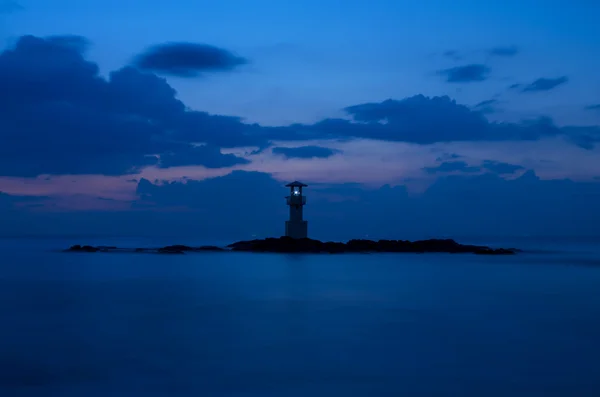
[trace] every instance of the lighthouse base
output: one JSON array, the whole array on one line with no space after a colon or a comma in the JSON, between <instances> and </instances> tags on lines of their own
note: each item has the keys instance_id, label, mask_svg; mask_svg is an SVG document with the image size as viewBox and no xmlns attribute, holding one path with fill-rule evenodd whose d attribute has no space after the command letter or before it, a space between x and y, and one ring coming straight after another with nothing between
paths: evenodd
<instances>
[{"instance_id":1,"label":"lighthouse base","mask_svg":"<svg viewBox=\"0 0 600 397\"><path fill-rule=\"evenodd\" d=\"M285 221L285 236L297 239L303 238L307 238L307 221Z\"/></svg>"}]
</instances>

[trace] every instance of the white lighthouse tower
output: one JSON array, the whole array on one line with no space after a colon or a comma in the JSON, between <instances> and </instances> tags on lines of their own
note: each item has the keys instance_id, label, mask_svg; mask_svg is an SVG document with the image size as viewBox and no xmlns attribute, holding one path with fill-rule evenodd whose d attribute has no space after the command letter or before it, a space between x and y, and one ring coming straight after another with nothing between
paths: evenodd
<instances>
[{"instance_id":1,"label":"white lighthouse tower","mask_svg":"<svg viewBox=\"0 0 600 397\"><path fill-rule=\"evenodd\" d=\"M303 207L306 203L306 198L302 193L302 188L309 186L297 181L288 184L285 186L290 188L290 196L286 196L287 204L290 208L290 215L289 219L285 224L285 235L296 239L303 238L307 238L307 221L303 220Z\"/></svg>"}]
</instances>

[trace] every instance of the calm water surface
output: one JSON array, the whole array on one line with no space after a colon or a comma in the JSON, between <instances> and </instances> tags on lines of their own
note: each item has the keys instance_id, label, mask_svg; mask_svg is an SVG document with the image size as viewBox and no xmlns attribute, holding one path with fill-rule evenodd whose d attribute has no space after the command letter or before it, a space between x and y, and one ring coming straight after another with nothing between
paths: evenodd
<instances>
[{"instance_id":1,"label":"calm water surface","mask_svg":"<svg viewBox=\"0 0 600 397\"><path fill-rule=\"evenodd\" d=\"M391 396L600 396L600 250L595 242L520 242L527 247L555 251L527 253L511 257L485 257L469 255L280 255L233 253L209 253L167 256L144 254L67 254L50 251L75 242L62 240L5 240L0 241L0 396L129 396L222 396L226 397ZM141 244L131 240L117 245L134 247Z\"/></svg>"}]
</instances>

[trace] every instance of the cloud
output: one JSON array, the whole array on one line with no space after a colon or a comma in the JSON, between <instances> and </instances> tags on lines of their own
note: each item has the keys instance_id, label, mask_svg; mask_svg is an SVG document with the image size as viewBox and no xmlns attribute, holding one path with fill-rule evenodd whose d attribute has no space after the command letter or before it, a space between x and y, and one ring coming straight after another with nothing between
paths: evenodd
<instances>
[{"instance_id":1,"label":"cloud","mask_svg":"<svg viewBox=\"0 0 600 397\"><path fill-rule=\"evenodd\" d=\"M513 174L518 171L525 170L523 166L496 161L486 160L482 163L481 167L484 169L500 175Z\"/></svg>"},{"instance_id":2,"label":"cloud","mask_svg":"<svg viewBox=\"0 0 600 397\"><path fill-rule=\"evenodd\" d=\"M385 185L375 189L367 189L359 184L319 184L305 179L309 186L306 191L308 202L305 212L311 237L338 240L363 237L405 239L448 236L463 240L462 236L514 236L514 232L543 236L571 236L597 235L597 226L600 221L600 182L577 182L570 180L542 180L531 170L518 177L508 180L494 173L460 173L456 175L441 175L421 193L409 193L406 187ZM49 212L37 210L41 198L28 198L30 203L18 205L22 198L0 195L0 202L10 202L0 213L5 222L0 223L0 234L97 234L133 236L166 236L177 242L190 241L190 236L197 241L223 241L280 235L284 233L284 222L288 216L288 209L283 198L288 191L284 186L285 182L276 180L268 173L235 171L227 175L198 181L159 182L139 179L136 197L128 209L72 212L72 203ZM99 208L113 207L118 203L99 199L94 195Z\"/></svg>"},{"instance_id":3,"label":"cloud","mask_svg":"<svg viewBox=\"0 0 600 397\"><path fill-rule=\"evenodd\" d=\"M567 139L582 147L592 147L597 141L595 131L572 131L558 128L548 117L513 123L490 122L479 109L470 109L447 97L427 97L419 95L398 100L359 104L343 109L350 119L325 119L313 124L295 124L287 126L269 127L246 123L239 117L216 115L190 109L177 98L177 93L163 77L128 66L111 72L106 78L100 75L98 66L84 56L90 42L80 36L55 36L44 38L23 35L14 46L0 53L0 176L34 177L39 175L88 174L116 175L135 174L150 166L162 168L182 166L226 167L248 163L245 159L221 153L220 148L252 147L261 150L274 146L272 142L317 140L321 142L331 139L352 139L361 138L422 144L463 141L535 140L574 133Z\"/></svg>"},{"instance_id":4,"label":"cloud","mask_svg":"<svg viewBox=\"0 0 600 397\"><path fill-rule=\"evenodd\" d=\"M4 193L0 191L0 210L5 210L12 211L22 209L32 208L39 205L49 198L45 196L34 196L12 195Z\"/></svg>"},{"instance_id":5,"label":"cloud","mask_svg":"<svg viewBox=\"0 0 600 397\"><path fill-rule=\"evenodd\" d=\"M181 42L175 42L157 45L149 48L135 58L134 65L143 70L181 77L196 77L202 73L220 71L230 71L241 65L248 63L247 59L235 55L227 50L213 46L204 44Z\"/></svg>"},{"instance_id":6,"label":"cloud","mask_svg":"<svg viewBox=\"0 0 600 397\"><path fill-rule=\"evenodd\" d=\"M499 103L499 101L495 99L491 99L489 100L485 100L480 102L473 107L473 109L474 109L485 114L493 113L497 110L493 107Z\"/></svg>"},{"instance_id":7,"label":"cloud","mask_svg":"<svg viewBox=\"0 0 600 397\"><path fill-rule=\"evenodd\" d=\"M600 183L565 180L542 180L529 170L516 179L507 180L494 173L477 174L471 173L440 177L420 195L409 194L405 186L383 186L377 189L367 189L355 184L320 185L305 181L310 185L306 190L308 202L305 213L312 237L336 240L369 236L373 238L410 238L430 236L492 235L514 235L515 229L524 234L547 235L592 235L597 233L597 225L600 220L600 207L596 204L600 196ZM139 200L148 208L189 208L181 216L181 222L192 230L212 236L225 236L229 238L250 238L254 234L261 236L275 236L283 234L287 210L283 197L287 191L281 182L264 173L235 171L228 175L205 180L154 184L148 181L140 181L138 188ZM246 186L252 186L253 190L262 193L245 195L244 206L239 206L239 198Z\"/></svg>"},{"instance_id":8,"label":"cloud","mask_svg":"<svg viewBox=\"0 0 600 397\"><path fill-rule=\"evenodd\" d=\"M522 90L522 92L533 92L548 91L553 89L568 82L568 76L562 76L555 78L540 78L529 84L525 86Z\"/></svg>"},{"instance_id":9,"label":"cloud","mask_svg":"<svg viewBox=\"0 0 600 397\"><path fill-rule=\"evenodd\" d=\"M282 183L276 181L268 174L257 172L234 171L228 175L199 181L190 180L182 182L153 183L146 179L141 179L136 190L139 197L135 208L154 210L158 209L185 210L187 219L198 219L195 233L203 233L211 238L226 236L250 237L252 234L269 235L273 233L277 235L283 234L283 230L277 232L277 226L282 226L284 222L270 222L266 220L278 217L283 220L286 213L285 203L281 203L286 190Z\"/></svg>"},{"instance_id":10,"label":"cloud","mask_svg":"<svg viewBox=\"0 0 600 397\"><path fill-rule=\"evenodd\" d=\"M594 111L599 110L600 112L600 104L596 104L594 105L590 105L585 107L584 109L586 110L590 110Z\"/></svg>"},{"instance_id":11,"label":"cloud","mask_svg":"<svg viewBox=\"0 0 600 397\"><path fill-rule=\"evenodd\" d=\"M438 74L446 77L446 82L457 83L480 82L487 79L490 72L490 68L484 65L480 64L469 64L471 65L460 66L438 71Z\"/></svg>"},{"instance_id":12,"label":"cloud","mask_svg":"<svg viewBox=\"0 0 600 397\"><path fill-rule=\"evenodd\" d=\"M88 50L91 45L88 39L81 36L73 35L61 35L57 36L49 36L45 38L46 41L55 45L73 50L75 52L80 54L84 54Z\"/></svg>"},{"instance_id":13,"label":"cloud","mask_svg":"<svg viewBox=\"0 0 600 397\"><path fill-rule=\"evenodd\" d=\"M455 153L444 153L444 154L440 156L435 160L438 162L443 162L449 160L455 160L461 158L462 158L462 156Z\"/></svg>"},{"instance_id":14,"label":"cloud","mask_svg":"<svg viewBox=\"0 0 600 397\"><path fill-rule=\"evenodd\" d=\"M159 165L161 168L165 168L187 166L195 166L200 165L209 168L221 168L250 163L246 159L238 157L232 154L222 154L218 147L210 145L201 145L197 146L188 146L185 150L180 150L174 153L161 153Z\"/></svg>"},{"instance_id":15,"label":"cloud","mask_svg":"<svg viewBox=\"0 0 600 397\"><path fill-rule=\"evenodd\" d=\"M425 167L423 170L430 174L442 173L461 172L467 173L480 172L481 168L477 167L469 166L469 164L463 161L446 161L448 162L443 162L439 165L435 167Z\"/></svg>"},{"instance_id":16,"label":"cloud","mask_svg":"<svg viewBox=\"0 0 600 397\"><path fill-rule=\"evenodd\" d=\"M501 57L512 57L516 56L519 52L519 48L516 46L508 46L506 47L495 47L489 50L488 53L489 55Z\"/></svg>"},{"instance_id":17,"label":"cloud","mask_svg":"<svg viewBox=\"0 0 600 397\"><path fill-rule=\"evenodd\" d=\"M388 100L377 103L366 103L345 108L346 113L354 120L327 120L313 125L308 129L336 137L355 137L394 141L401 141L422 144L429 144L437 142L466 141L532 140L558 135L562 133L549 118L541 118L515 123L501 123L489 122L482 113L460 104L446 96L440 97L428 97L419 95L399 100ZM298 134L290 135L290 139L298 138ZM297 133L301 128L295 127Z\"/></svg>"},{"instance_id":18,"label":"cloud","mask_svg":"<svg viewBox=\"0 0 600 397\"><path fill-rule=\"evenodd\" d=\"M449 51L445 51L442 55L455 61L459 61L463 59L463 55L458 51L454 50L447 50Z\"/></svg>"},{"instance_id":19,"label":"cloud","mask_svg":"<svg viewBox=\"0 0 600 397\"><path fill-rule=\"evenodd\" d=\"M478 166L469 165L466 161L442 161L438 166L432 167L426 167L422 169L428 174L451 173L482 173L486 171L500 175L508 175L524 169L522 166L503 162L489 160L485 160ZM461 158L459 156L452 158ZM438 159L439 163L442 159Z\"/></svg>"},{"instance_id":20,"label":"cloud","mask_svg":"<svg viewBox=\"0 0 600 397\"><path fill-rule=\"evenodd\" d=\"M514 45L510 46L499 46L484 50L480 51L472 51L471 55L479 54L483 52L488 55L494 57L514 57L520 53L520 50L517 46ZM448 50L442 53L443 56L450 59L454 61L460 61L465 59L467 54L466 52L454 50Z\"/></svg>"},{"instance_id":21,"label":"cloud","mask_svg":"<svg viewBox=\"0 0 600 397\"><path fill-rule=\"evenodd\" d=\"M264 138L249 139L245 129L253 130L238 119L185 110L185 105L177 99L175 90L162 78L128 67L112 72L107 80L100 76L98 65L85 59L83 52L89 46L86 39L75 36L58 36L46 38L23 36L14 45L0 54L0 175L23 176L36 176L42 174L94 174L119 175L138 172L144 167L158 164L159 155L165 153L163 165L185 163L212 166L219 163L219 153L192 149L194 142L227 146L247 143L266 144ZM222 163L242 162L223 155Z\"/></svg>"},{"instance_id":22,"label":"cloud","mask_svg":"<svg viewBox=\"0 0 600 397\"><path fill-rule=\"evenodd\" d=\"M299 158L303 159L316 158L327 158L339 153L341 151L333 149L324 147L316 146L302 146L298 147L276 147L271 150L275 154L282 155L287 158Z\"/></svg>"},{"instance_id":23,"label":"cloud","mask_svg":"<svg viewBox=\"0 0 600 397\"><path fill-rule=\"evenodd\" d=\"M15 12L24 10L24 7L16 1L10 0L0 0L0 14L7 14Z\"/></svg>"},{"instance_id":24,"label":"cloud","mask_svg":"<svg viewBox=\"0 0 600 397\"><path fill-rule=\"evenodd\" d=\"M600 126L569 126L567 127L563 127L563 130L570 141L582 148L588 150L592 150L600 140Z\"/></svg>"},{"instance_id":25,"label":"cloud","mask_svg":"<svg viewBox=\"0 0 600 397\"><path fill-rule=\"evenodd\" d=\"M495 99L491 99L489 100L485 100L478 103L475 107L478 108L484 107L496 104L499 102Z\"/></svg>"}]
</instances>

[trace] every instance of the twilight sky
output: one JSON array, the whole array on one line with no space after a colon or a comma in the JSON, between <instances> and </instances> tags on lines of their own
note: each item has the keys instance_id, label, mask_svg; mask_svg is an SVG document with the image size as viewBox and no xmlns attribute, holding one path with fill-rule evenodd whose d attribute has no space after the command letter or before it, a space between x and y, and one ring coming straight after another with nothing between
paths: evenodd
<instances>
[{"instance_id":1,"label":"twilight sky","mask_svg":"<svg viewBox=\"0 0 600 397\"><path fill-rule=\"evenodd\" d=\"M177 1L137 0L0 0L0 235L75 234L190 236L201 238L241 238L281 234L286 213L284 182L299 179L309 184L306 213L312 237L334 239L358 237L412 238L429 236L496 235L600 235L600 24L600 3L593 0L420 0L305 0L301 2L266 0Z\"/></svg>"}]
</instances>

